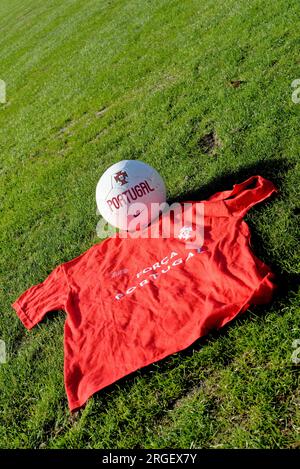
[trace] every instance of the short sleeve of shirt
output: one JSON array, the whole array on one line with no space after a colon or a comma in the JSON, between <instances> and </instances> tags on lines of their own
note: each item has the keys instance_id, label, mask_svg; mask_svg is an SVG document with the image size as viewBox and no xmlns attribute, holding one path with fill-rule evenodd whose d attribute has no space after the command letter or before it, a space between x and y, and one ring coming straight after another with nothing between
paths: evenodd
<instances>
[{"instance_id":1,"label":"short sleeve of shirt","mask_svg":"<svg viewBox=\"0 0 300 469\"><path fill-rule=\"evenodd\" d=\"M232 190L217 193L210 198L209 200L213 202L223 200L232 215L238 217L243 217L251 207L261 202L269 197L277 191L272 182L260 176L253 176L241 183L234 185Z\"/></svg>"},{"instance_id":2,"label":"short sleeve of shirt","mask_svg":"<svg viewBox=\"0 0 300 469\"><path fill-rule=\"evenodd\" d=\"M48 312L59 309L64 309L68 295L68 286L66 277L62 264L52 271L50 275L41 283L33 286L24 292L12 305L20 319L26 328L30 329L42 320L45 314Z\"/></svg>"}]
</instances>

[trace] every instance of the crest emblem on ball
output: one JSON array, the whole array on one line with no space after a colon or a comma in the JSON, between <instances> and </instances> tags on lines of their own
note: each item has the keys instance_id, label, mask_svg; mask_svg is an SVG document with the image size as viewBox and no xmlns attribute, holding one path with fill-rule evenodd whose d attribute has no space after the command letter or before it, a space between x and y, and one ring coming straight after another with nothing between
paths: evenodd
<instances>
[{"instance_id":1,"label":"crest emblem on ball","mask_svg":"<svg viewBox=\"0 0 300 469\"><path fill-rule=\"evenodd\" d=\"M118 171L118 172L114 174L114 178L117 183L122 186L123 185L128 183L128 175L126 171Z\"/></svg>"}]
</instances>

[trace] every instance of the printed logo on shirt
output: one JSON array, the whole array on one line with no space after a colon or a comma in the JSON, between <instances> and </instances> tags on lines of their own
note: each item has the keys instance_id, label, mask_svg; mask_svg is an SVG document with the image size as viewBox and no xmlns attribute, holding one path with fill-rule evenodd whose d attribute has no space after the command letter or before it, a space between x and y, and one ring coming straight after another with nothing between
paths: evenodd
<instances>
[{"instance_id":1,"label":"printed logo on shirt","mask_svg":"<svg viewBox=\"0 0 300 469\"><path fill-rule=\"evenodd\" d=\"M117 277L125 274L128 273L128 269L126 268L122 269L121 269L117 271L115 271L111 273L111 277Z\"/></svg>"},{"instance_id":2,"label":"printed logo on shirt","mask_svg":"<svg viewBox=\"0 0 300 469\"><path fill-rule=\"evenodd\" d=\"M191 226L183 226L180 230L178 235L178 239L181 239L186 240L191 239L191 235L192 231L193 231Z\"/></svg>"},{"instance_id":3,"label":"printed logo on shirt","mask_svg":"<svg viewBox=\"0 0 300 469\"><path fill-rule=\"evenodd\" d=\"M148 274L147 278L145 278L134 285L128 288L124 293L120 292L115 295L115 299L119 300L126 296L131 294L138 288L143 287L148 284L149 284L151 280L155 280L161 276L167 273L172 269L181 264L184 264L190 260L191 258L200 253L206 252L206 249L200 248L193 252L189 252L186 258L179 257L177 252L172 251L170 255L165 257L159 262L154 263L152 266L149 266L138 272L136 275L137 281L144 275Z\"/></svg>"}]
</instances>

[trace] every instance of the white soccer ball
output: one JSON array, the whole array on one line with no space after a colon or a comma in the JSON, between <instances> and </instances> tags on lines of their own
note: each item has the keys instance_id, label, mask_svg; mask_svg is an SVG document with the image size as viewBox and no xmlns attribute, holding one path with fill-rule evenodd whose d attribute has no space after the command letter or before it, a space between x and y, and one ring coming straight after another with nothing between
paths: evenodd
<instances>
[{"instance_id":1,"label":"white soccer ball","mask_svg":"<svg viewBox=\"0 0 300 469\"><path fill-rule=\"evenodd\" d=\"M166 202L166 188L163 180L157 171L147 164L137 160L123 160L113 165L107 169L101 177L97 185L96 192L96 201L99 212L106 221L113 226L122 230L133 231L142 229L158 217L159 213L163 210Z\"/></svg>"}]
</instances>

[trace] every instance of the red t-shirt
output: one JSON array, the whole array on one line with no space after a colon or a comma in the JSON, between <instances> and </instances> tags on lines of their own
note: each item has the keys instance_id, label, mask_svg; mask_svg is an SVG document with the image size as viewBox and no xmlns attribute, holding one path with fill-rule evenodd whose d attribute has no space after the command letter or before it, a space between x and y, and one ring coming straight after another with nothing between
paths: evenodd
<instances>
[{"instance_id":1,"label":"red t-shirt","mask_svg":"<svg viewBox=\"0 0 300 469\"><path fill-rule=\"evenodd\" d=\"M250 248L250 234L248 226L242 219L250 207L270 196L276 189L271 182L259 176L255 176L242 183L234 185L233 190L217 193L204 203L204 241L200 248L188 247L187 242L192 240L195 228L193 216L197 202L191 203L191 208L178 235L167 238L162 237L149 239L140 234L134 239L130 237L124 238L119 234L95 245L78 257L55 268L43 283L31 287L18 298L13 307L26 328L30 329L40 321L48 311L62 309L66 312L64 343L64 362L65 384L70 409L73 410L83 405L92 394L109 385L127 374L185 348L214 328L219 328L252 305L270 301L274 288L273 275L269 268L253 254ZM160 226L164 215L154 222ZM172 228L178 223L174 217Z\"/></svg>"}]
</instances>

